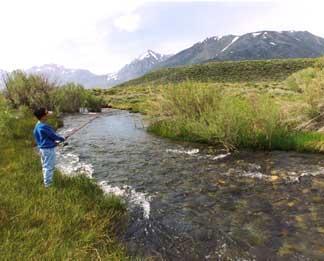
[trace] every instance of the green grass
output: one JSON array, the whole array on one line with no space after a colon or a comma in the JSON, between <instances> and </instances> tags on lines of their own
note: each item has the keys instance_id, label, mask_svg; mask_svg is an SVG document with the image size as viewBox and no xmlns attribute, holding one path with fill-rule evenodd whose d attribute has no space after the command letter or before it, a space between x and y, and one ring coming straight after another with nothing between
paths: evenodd
<instances>
[{"instance_id":1,"label":"green grass","mask_svg":"<svg viewBox=\"0 0 324 261\"><path fill-rule=\"evenodd\" d=\"M156 97L165 86L186 82L207 83L212 86L230 89L236 92L246 93L246 91L273 91L275 96L278 92L284 92L288 95L293 93L287 92L287 88L282 84L285 79L294 73L305 68L319 64L322 59L283 59L279 60L244 61L234 62L216 62L173 68L168 68L155 71L107 90L97 89L93 90L94 94L102 98L106 103L114 108L123 109L146 114L149 106L150 101L155 99Z\"/></svg>"},{"instance_id":2,"label":"green grass","mask_svg":"<svg viewBox=\"0 0 324 261\"><path fill-rule=\"evenodd\" d=\"M112 107L116 109L128 110L134 112L140 112L145 114L147 109L149 105L148 103L159 93L159 87L150 88L152 86L130 86L132 87L120 88L114 88L106 90L98 89L93 90L94 95L101 97L105 102L107 104Z\"/></svg>"},{"instance_id":3,"label":"green grass","mask_svg":"<svg viewBox=\"0 0 324 261\"><path fill-rule=\"evenodd\" d=\"M324 136L322 133L314 132L293 132L288 134L280 136L281 135L279 135L273 139L272 148L274 150L284 150L288 151L291 150L301 152L324 152Z\"/></svg>"},{"instance_id":4,"label":"green grass","mask_svg":"<svg viewBox=\"0 0 324 261\"><path fill-rule=\"evenodd\" d=\"M131 80L116 87L123 87L139 85L154 85L183 82L189 80L199 82L219 82L223 83L246 82L268 82L281 81L285 79L290 75L300 70L313 66L319 59L282 59L278 60L243 61L213 62L188 66L161 69L156 71L151 72L143 76L133 80Z\"/></svg>"},{"instance_id":5,"label":"green grass","mask_svg":"<svg viewBox=\"0 0 324 261\"><path fill-rule=\"evenodd\" d=\"M294 128L322 112L323 106L323 59L318 59L292 59L257 61L227 62L219 62L175 68L162 69L108 90L94 90L95 95L100 96L113 108L124 109L148 114L151 122L150 131L164 137L213 144L221 144L230 149L241 148L291 150L302 151L323 151L322 140L322 134L308 131L296 132Z\"/></svg>"},{"instance_id":6,"label":"green grass","mask_svg":"<svg viewBox=\"0 0 324 261\"><path fill-rule=\"evenodd\" d=\"M243 90L243 87L221 88L221 86L216 87L209 84L187 82L170 86L165 86L151 106L148 112L151 118L151 125L148 130L163 137L190 141L200 142L217 145L221 145L230 150L244 148L267 150L289 150L315 152L323 152L324 135L316 132L298 132L293 129L301 122L294 117L300 112L301 104L295 96L295 100L284 92L280 92L275 95L264 89ZM287 107L287 99L297 104L293 109Z\"/></svg>"},{"instance_id":7,"label":"green grass","mask_svg":"<svg viewBox=\"0 0 324 261\"><path fill-rule=\"evenodd\" d=\"M102 191L94 182L85 177L66 177L55 171L53 188L45 189L43 185L40 159L32 145L30 134L30 128L35 122L27 112L23 121L12 117L13 121L12 127L17 129L15 137L6 136L4 131L0 133L0 238L0 252L1 260L127 260L124 247L117 241L117 236L123 232L123 226L126 216L125 207L117 197L104 195ZM5 110L2 106L0 114ZM14 116L16 111L10 111ZM57 122L52 118L52 123Z\"/></svg>"}]
</instances>

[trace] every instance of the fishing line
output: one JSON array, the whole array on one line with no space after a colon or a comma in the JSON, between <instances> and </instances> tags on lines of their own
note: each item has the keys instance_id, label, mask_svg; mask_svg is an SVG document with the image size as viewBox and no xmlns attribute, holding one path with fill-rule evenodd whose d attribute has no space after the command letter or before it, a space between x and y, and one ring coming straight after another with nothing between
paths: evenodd
<instances>
[{"instance_id":1,"label":"fishing line","mask_svg":"<svg viewBox=\"0 0 324 261\"><path fill-rule=\"evenodd\" d=\"M100 116L101 115L98 115L94 117L82 125L78 128L72 131L71 134L67 135L68 139L70 137L85 127Z\"/></svg>"},{"instance_id":2,"label":"fishing line","mask_svg":"<svg viewBox=\"0 0 324 261\"><path fill-rule=\"evenodd\" d=\"M97 115L79 127L73 130L70 134L66 136L65 141L60 143L59 144L63 146L63 147L68 145L68 141L67 143L66 140L76 133L78 132L92 122L96 119L100 117L99 113L98 115Z\"/></svg>"}]
</instances>

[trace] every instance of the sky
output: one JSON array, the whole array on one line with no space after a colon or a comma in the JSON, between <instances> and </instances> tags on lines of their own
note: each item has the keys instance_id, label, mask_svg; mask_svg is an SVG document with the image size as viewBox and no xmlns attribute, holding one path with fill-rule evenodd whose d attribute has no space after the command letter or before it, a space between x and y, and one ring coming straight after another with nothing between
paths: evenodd
<instances>
[{"instance_id":1,"label":"sky","mask_svg":"<svg viewBox=\"0 0 324 261\"><path fill-rule=\"evenodd\" d=\"M68 68L78 68L87 69L97 74L103 74L116 72L123 66L149 49L164 54L174 54L208 37L232 34L240 35L261 30L306 30L324 38L324 0L319 0L251 1L238 0L225 1L179 1L120 0L116 1L96 0L0 0L0 69L10 71L16 69L25 69L35 66L52 63L62 65Z\"/></svg>"}]
</instances>

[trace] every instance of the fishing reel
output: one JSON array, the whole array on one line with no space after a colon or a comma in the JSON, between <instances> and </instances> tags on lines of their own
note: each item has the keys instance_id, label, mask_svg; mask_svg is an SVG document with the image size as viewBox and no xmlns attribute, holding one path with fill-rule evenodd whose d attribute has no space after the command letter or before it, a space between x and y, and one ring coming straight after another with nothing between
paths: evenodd
<instances>
[{"instance_id":1,"label":"fishing reel","mask_svg":"<svg viewBox=\"0 0 324 261\"><path fill-rule=\"evenodd\" d=\"M68 145L69 145L69 143L65 141L61 142L56 142L57 144L57 146L64 147Z\"/></svg>"},{"instance_id":2,"label":"fishing reel","mask_svg":"<svg viewBox=\"0 0 324 261\"><path fill-rule=\"evenodd\" d=\"M62 147L68 146L69 144L69 143L65 141L65 142L60 143Z\"/></svg>"}]
</instances>

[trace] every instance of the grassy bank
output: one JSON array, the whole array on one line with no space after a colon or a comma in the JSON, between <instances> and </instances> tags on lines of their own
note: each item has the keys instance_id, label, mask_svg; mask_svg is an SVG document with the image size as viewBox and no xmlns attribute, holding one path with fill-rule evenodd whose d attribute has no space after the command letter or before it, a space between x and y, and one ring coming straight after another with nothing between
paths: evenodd
<instances>
[{"instance_id":1,"label":"grassy bank","mask_svg":"<svg viewBox=\"0 0 324 261\"><path fill-rule=\"evenodd\" d=\"M149 106L150 101L154 99L160 93L160 89L164 87L162 86L141 85L142 86L134 86L118 88L114 88L105 90L101 89L95 89L91 91L97 96L104 100L106 104L107 104L113 108L117 109L128 110L134 112L140 112L144 114L146 113Z\"/></svg>"},{"instance_id":2,"label":"grassy bank","mask_svg":"<svg viewBox=\"0 0 324 261\"><path fill-rule=\"evenodd\" d=\"M324 80L323 59L291 59L287 60L232 62L227 62L212 64L198 65L155 72L108 90L93 90L94 94L101 97L114 108L125 109L149 115L151 122L149 130L161 136L177 139L202 142L212 144L221 144L230 149L240 148L293 150L302 151L320 152L324 151L323 140L323 134L305 129L301 130L297 127L324 112ZM197 73L195 80L179 81L172 78L173 72L186 72L187 77L193 69L199 68L203 71ZM205 75L210 72L210 66L215 66L213 81ZM321 126L320 121L316 126Z\"/></svg>"},{"instance_id":3,"label":"grassy bank","mask_svg":"<svg viewBox=\"0 0 324 261\"><path fill-rule=\"evenodd\" d=\"M324 151L324 135L320 133L294 130L302 121L307 119L310 106L307 102L309 93L305 94L297 94L288 89L283 89L274 91L266 88L261 89L236 87L228 88L223 88L201 83L187 82L176 85L165 86L160 93L152 103L148 111L151 121L150 131L161 136L172 138L218 145L222 145L230 150L241 148L247 148L267 150L288 150L318 152Z\"/></svg>"},{"instance_id":4,"label":"grassy bank","mask_svg":"<svg viewBox=\"0 0 324 261\"><path fill-rule=\"evenodd\" d=\"M19 112L10 110L2 104L0 114L0 199L0 252L1 260L122 260L126 259L124 248L116 240L116 233L121 233L123 220L125 216L125 208L118 198L111 196L105 196L96 184L85 177L78 177L70 178L55 172L54 186L46 190L42 183L42 177L40 159L32 145L31 129L35 121L26 109ZM57 122L53 118L52 123Z\"/></svg>"}]
</instances>

